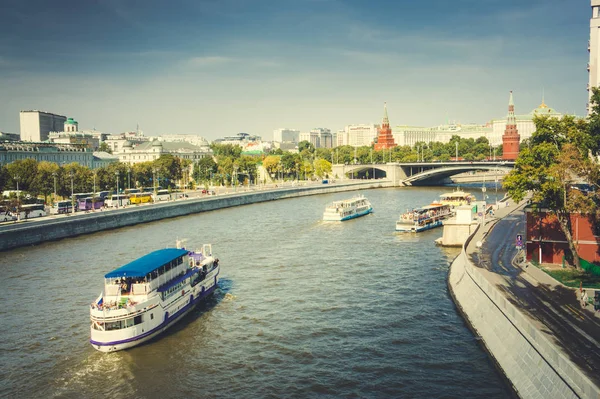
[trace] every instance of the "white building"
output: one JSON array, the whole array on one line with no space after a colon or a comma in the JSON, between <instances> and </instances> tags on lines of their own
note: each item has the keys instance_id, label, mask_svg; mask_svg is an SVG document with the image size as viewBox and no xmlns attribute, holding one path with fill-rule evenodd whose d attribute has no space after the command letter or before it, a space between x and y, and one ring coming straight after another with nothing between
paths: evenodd
<instances>
[{"instance_id":1,"label":"white building","mask_svg":"<svg viewBox=\"0 0 600 399\"><path fill-rule=\"evenodd\" d=\"M256 135L251 135L247 133L239 133L233 136L226 136L222 138L214 140L214 143L223 144L230 144L239 146L244 147L250 142L262 141L261 137Z\"/></svg>"},{"instance_id":2,"label":"white building","mask_svg":"<svg viewBox=\"0 0 600 399\"><path fill-rule=\"evenodd\" d=\"M160 141L171 142L186 142L196 146L205 148L208 150L210 143L203 137L199 135L187 134L162 134L156 138Z\"/></svg>"},{"instance_id":3,"label":"white building","mask_svg":"<svg viewBox=\"0 0 600 399\"><path fill-rule=\"evenodd\" d=\"M283 128L273 130L273 141L281 143L285 142L298 143L299 139L300 132L299 130Z\"/></svg>"},{"instance_id":4,"label":"white building","mask_svg":"<svg viewBox=\"0 0 600 399\"><path fill-rule=\"evenodd\" d=\"M600 0L591 0L592 13L592 17L590 20L590 36L588 44L589 58L589 62L587 68L589 73L588 92L587 115L591 111L591 107L589 103L592 93L591 87L600 87Z\"/></svg>"},{"instance_id":5,"label":"white building","mask_svg":"<svg viewBox=\"0 0 600 399\"><path fill-rule=\"evenodd\" d=\"M135 145L147 142L150 140L149 137L144 136L142 131L136 131L134 132L127 132L116 134L108 135L104 141L113 154L117 154L123 151L123 147L128 143Z\"/></svg>"},{"instance_id":6,"label":"white building","mask_svg":"<svg viewBox=\"0 0 600 399\"><path fill-rule=\"evenodd\" d=\"M37 142L42 142L48 140L49 131L62 131L67 118L64 116L36 110L28 110L26 111L20 111L20 136L22 141Z\"/></svg>"},{"instance_id":7,"label":"white building","mask_svg":"<svg viewBox=\"0 0 600 399\"><path fill-rule=\"evenodd\" d=\"M429 143L436 142L446 143L450 142L452 136L457 135L464 139L471 138L475 140L481 137L486 137L489 141L492 136L492 128L491 124L482 125L478 124L467 124L454 123L450 124L442 125L431 127L427 127L409 126L405 125L401 126L396 126L393 131L394 141L400 146L408 146L412 147L419 142Z\"/></svg>"},{"instance_id":8,"label":"white building","mask_svg":"<svg viewBox=\"0 0 600 399\"><path fill-rule=\"evenodd\" d=\"M186 142L170 142L155 140L153 141L147 141L134 145L129 141L123 144L121 151L118 153L119 161L130 165L143 162L154 161L164 154L170 154L181 159L187 159L194 163L206 156L212 156L212 151L201 147L196 146Z\"/></svg>"},{"instance_id":9,"label":"white building","mask_svg":"<svg viewBox=\"0 0 600 399\"><path fill-rule=\"evenodd\" d=\"M320 147L319 146L320 141L319 134L315 131L311 131L309 132L301 132L299 135L299 140L300 142L304 141L308 141L316 148Z\"/></svg>"},{"instance_id":10,"label":"white building","mask_svg":"<svg viewBox=\"0 0 600 399\"><path fill-rule=\"evenodd\" d=\"M358 125L349 125L345 126L344 130L337 133L336 142L336 146L348 145L356 147L371 146L378 134L378 125L374 124L360 124Z\"/></svg>"},{"instance_id":11,"label":"white building","mask_svg":"<svg viewBox=\"0 0 600 399\"><path fill-rule=\"evenodd\" d=\"M78 122L72 118L68 118L64 125L63 131L54 131L49 133L48 138L49 142L64 144L81 144L92 150L97 150L99 146L99 137L90 133L78 132Z\"/></svg>"}]
</instances>

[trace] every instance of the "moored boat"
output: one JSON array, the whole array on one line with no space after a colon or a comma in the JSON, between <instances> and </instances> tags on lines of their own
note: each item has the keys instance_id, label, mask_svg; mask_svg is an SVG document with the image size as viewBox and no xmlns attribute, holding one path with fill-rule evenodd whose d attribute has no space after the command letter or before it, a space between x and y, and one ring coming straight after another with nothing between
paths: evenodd
<instances>
[{"instance_id":1,"label":"moored boat","mask_svg":"<svg viewBox=\"0 0 600 399\"><path fill-rule=\"evenodd\" d=\"M95 349L104 352L111 352L133 347L153 338L174 324L216 289L220 269L218 259L212 256L212 245L204 244L201 250L189 251L182 247L161 249L150 253L106 274L103 292L90 306L91 330L90 342Z\"/></svg>"},{"instance_id":2,"label":"moored boat","mask_svg":"<svg viewBox=\"0 0 600 399\"><path fill-rule=\"evenodd\" d=\"M475 196L467 192L458 190L456 191L450 192L440 195L440 199L436 203L447 205L449 205L453 208L463 205L468 205L472 202L476 200Z\"/></svg>"},{"instance_id":3,"label":"moored boat","mask_svg":"<svg viewBox=\"0 0 600 399\"><path fill-rule=\"evenodd\" d=\"M396 231L407 232L419 232L441 226L444 220L454 215L449 204L432 204L427 206L410 211L402 214L396 224Z\"/></svg>"},{"instance_id":4,"label":"moored boat","mask_svg":"<svg viewBox=\"0 0 600 399\"><path fill-rule=\"evenodd\" d=\"M372 206L368 199L361 195L358 195L353 198L339 201L335 201L327 206L323 215L323 221L344 221L366 215L372 212Z\"/></svg>"}]
</instances>

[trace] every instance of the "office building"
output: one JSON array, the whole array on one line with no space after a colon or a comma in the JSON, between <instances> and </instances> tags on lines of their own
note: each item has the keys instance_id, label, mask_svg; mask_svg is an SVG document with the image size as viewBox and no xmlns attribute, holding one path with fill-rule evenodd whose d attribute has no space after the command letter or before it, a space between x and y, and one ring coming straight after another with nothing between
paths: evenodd
<instances>
[{"instance_id":1,"label":"office building","mask_svg":"<svg viewBox=\"0 0 600 399\"><path fill-rule=\"evenodd\" d=\"M51 131L62 131L67 118L64 116L36 110L20 111L20 135L22 141L35 142L42 142L48 140L48 136Z\"/></svg>"},{"instance_id":2,"label":"office building","mask_svg":"<svg viewBox=\"0 0 600 399\"><path fill-rule=\"evenodd\" d=\"M299 139L300 131L298 130L285 128L281 128L273 131L273 141L281 143L285 142L298 143Z\"/></svg>"}]
</instances>

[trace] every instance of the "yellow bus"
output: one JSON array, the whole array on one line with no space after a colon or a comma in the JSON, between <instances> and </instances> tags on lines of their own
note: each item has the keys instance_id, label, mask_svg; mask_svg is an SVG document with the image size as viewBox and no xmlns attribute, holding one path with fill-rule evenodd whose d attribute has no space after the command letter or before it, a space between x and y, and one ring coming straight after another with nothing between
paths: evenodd
<instances>
[{"instance_id":1,"label":"yellow bus","mask_svg":"<svg viewBox=\"0 0 600 399\"><path fill-rule=\"evenodd\" d=\"M130 194L129 199L130 203L133 204L149 203L153 201L152 194L153 193L146 192L144 193L134 193Z\"/></svg>"}]
</instances>

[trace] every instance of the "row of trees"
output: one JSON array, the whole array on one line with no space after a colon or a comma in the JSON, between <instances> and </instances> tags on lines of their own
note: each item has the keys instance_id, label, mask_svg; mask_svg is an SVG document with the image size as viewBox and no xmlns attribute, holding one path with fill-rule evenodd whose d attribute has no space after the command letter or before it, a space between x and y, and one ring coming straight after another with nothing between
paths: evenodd
<instances>
[{"instance_id":1,"label":"row of trees","mask_svg":"<svg viewBox=\"0 0 600 399\"><path fill-rule=\"evenodd\" d=\"M164 187L173 188L186 175L182 172L189 167L190 161L181 159L170 155L163 155L157 160L135 164L131 166L121 163L112 163L106 167L91 169L75 162L63 165L44 161L39 162L33 159L18 160L0 167L0 189L5 190L16 190L18 185L18 190L29 193L32 197L43 196L47 202L49 196L55 192L60 197L70 197L71 192L115 191L118 183L120 190L130 187L151 187L155 184Z\"/></svg>"},{"instance_id":2,"label":"row of trees","mask_svg":"<svg viewBox=\"0 0 600 399\"><path fill-rule=\"evenodd\" d=\"M536 130L530 139L524 142L514 168L504 179L503 186L514 200L521 201L530 192L534 208L548 210L556 216L562 231L567 239L571 253L570 259L577 269L581 267L572 233L570 214L575 213L587 214L591 223L596 224L600 221L599 196L600 171L598 160L600 149L600 91L594 87L591 104L593 104L592 112L587 120L566 116L561 119L544 117L535 119ZM573 187L574 183L585 183L593 188L592 192L584 192Z\"/></svg>"}]
</instances>

